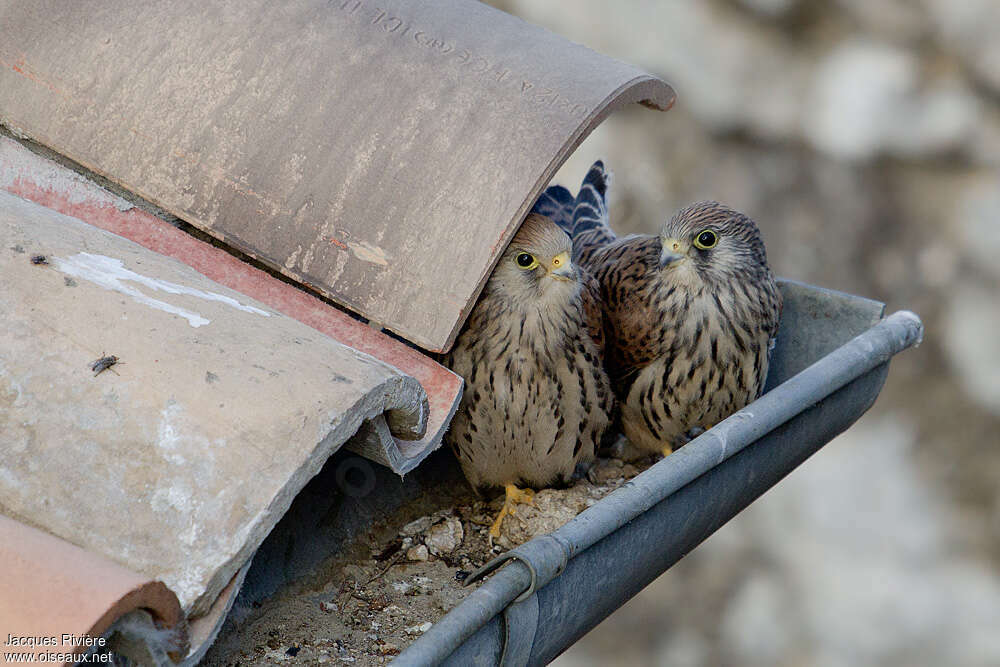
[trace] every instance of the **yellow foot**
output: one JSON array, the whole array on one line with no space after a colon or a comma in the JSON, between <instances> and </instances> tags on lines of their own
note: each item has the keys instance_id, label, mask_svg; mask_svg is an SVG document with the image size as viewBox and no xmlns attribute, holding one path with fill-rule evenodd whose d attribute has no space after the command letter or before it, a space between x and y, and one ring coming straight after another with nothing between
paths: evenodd
<instances>
[{"instance_id":1,"label":"yellow foot","mask_svg":"<svg viewBox=\"0 0 1000 667\"><path fill-rule=\"evenodd\" d=\"M704 433L706 429L699 426L694 426L684 433L676 437L672 445L664 445L661 450L664 457L668 456L681 447L687 444Z\"/></svg>"},{"instance_id":2,"label":"yellow foot","mask_svg":"<svg viewBox=\"0 0 1000 667\"><path fill-rule=\"evenodd\" d=\"M520 489L513 484L508 484L505 486L506 496L504 504L499 514L491 527L489 532L491 546L492 540L500 536L500 528L504 517L510 514L515 514L515 507L517 503L533 505L534 492L530 489Z\"/></svg>"}]
</instances>

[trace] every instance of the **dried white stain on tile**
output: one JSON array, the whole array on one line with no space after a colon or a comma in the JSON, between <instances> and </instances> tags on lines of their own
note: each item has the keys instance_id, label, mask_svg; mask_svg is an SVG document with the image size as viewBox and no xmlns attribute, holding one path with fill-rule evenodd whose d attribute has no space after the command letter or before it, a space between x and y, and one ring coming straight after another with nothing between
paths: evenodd
<instances>
[{"instance_id":1,"label":"dried white stain on tile","mask_svg":"<svg viewBox=\"0 0 1000 667\"><path fill-rule=\"evenodd\" d=\"M0 398L12 408L23 408L27 401L24 396L24 389L17 377L10 373L2 362L0 362L0 389Z\"/></svg>"},{"instance_id":2,"label":"dried white stain on tile","mask_svg":"<svg viewBox=\"0 0 1000 667\"><path fill-rule=\"evenodd\" d=\"M382 248L374 246L365 242L349 242L348 245L356 257L360 260L384 266L388 266L388 259L385 252Z\"/></svg>"},{"instance_id":3,"label":"dried white stain on tile","mask_svg":"<svg viewBox=\"0 0 1000 667\"><path fill-rule=\"evenodd\" d=\"M381 145L381 136L377 133L373 133L364 146L360 147L354 155L353 163L346 167L340 189L332 195L326 218L319 235L319 239L326 240L332 238L335 232L334 225L343 218L345 205L348 195L356 189L355 181L362 176L371 168L373 157ZM302 262L302 270L309 271L313 259L312 248ZM339 277L338 271L331 282L335 282Z\"/></svg>"},{"instance_id":4,"label":"dried white stain on tile","mask_svg":"<svg viewBox=\"0 0 1000 667\"><path fill-rule=\"evenodd\" d=\"M78 253L67 258L53 257L53 265L60 271L68 275L88 281L110 290L129 296L137 302L187 319L190 325L195 328L209 324L211 321L197 313L148 296L134 286L125 283L134 282L153 290L161 291L170 294L191 296L208 301L221 303L242 311L269 317L270 313L252 306L242 304L234 298L213 292L209 292L146 276L125 268L121 259L89 253Z\"/></svg>"},{"instance_id":5,"label":"dried white stain on tile","mask_svg":"<svg viewBox=\"0 0 1000 667\"><path fill-rule=\"evenodd\" d=\"M323 234L328 235L331 231L331 225L342 218L347 195L355 190L355 180L365 174L371 167L373 158L382 143L380 133L374 132L369 136L365 145L359 148L354 155L353 163L347 166L345 175L341 182L341 188L333 195L326 224L323 229Z\"/></svg>"},{"instance_id":6,"label":"dried white stain on tile","mask_svg":"<svg viewBox=\"0 0 1000 667\"><path fill-rule=\"evenodd\" d=\"M284 264L287 269L291 269L295 267L297 261L300 254L302 253L303 249L302 245L300 243L296 248L288 257Z\"/></svg>"},{"instance_id":7,"label":"dried white stain on tile","mask_svg":"<svg viewBox=\"0 0 1000 667\"><path fill-rule=\"evenodd\" d=\"M207 502L202 494L203 490L217 486L219 482L216 473L214 449L225 444L218 440L211 440L193 432L186 422L186 415L183 404L170 399L160 413L155 445L160 456L172 465L170 478L152 491L149 502L151 507L161 515L161 520L172 529L181 543L198 551L205 550L203 528L206 518L225 510L226 502L221 498L228 489L222 489L215 499ZM197 451L196 461L191 461L181 453ZM183 577L195 576L188 572Z\"/></svg>"},{"instance_id":8,"label":"dried white stain on tile","mask_svg":"<svg viewBox=\"0 0 1000 667\"><path fill-rule=\"evenodd\" d=\"M335 284L336 281L343 272L348 260L348 255L345 253L338 253L330 270L327 274L327 279L330 285Z\"/></svg>"},{"instance_id":9,"label":"dried white stain on tile","mask_svg":"<svg viewBox=\"0 0 1000 667\"><path fill-rule=\"evenodd\" d=\"M207 568L199 567L195 559L191 559L188 569L175 573L164 573L162 577L163 583L176 594L183 607L192 603L204 590L204 581L207 577Z\"/></svg>"},{"instance_id":10,"label":"dried white stain on tile","mask_svg":"<svg viewBox=\"0 0 1000 667\"><path fill-rule=\"evenodd\" d=\"M190 547L195 545L197 543L199 534L198 524L192 520L187 528L179 533L178 537L180 541Z\"/></svg>"},{"instance_id":11,"label":"dried white stain on tile","mask_svg":"<svg viewBox=\"0 0 1000 667\"><path fill-rule=\"evenodd\" d=\"M157 425L157 436L155 442L161 456L164 460L192 474L194 485L200 488L211 482L216 473L215 462L215 449L225 448L225 439L212 440L197 432L186 422L184 409L182 404L171 399L160 413L160 419ZM197 465L193 467L181 468L188 463L188 458L181 452L195 452Z\"/></svg>"},{"instance_id":12,"label":"dried white stain on tile","mask_svg":"<svg viewBox=\"0 0 1000 667\"><path fill-rule=\"evenodd\" d=\"M158 488L154 491L150 500L150 504L153 509L160 512L167 511L174 511L181 514L188 515L193 513L193 503L190 489L182 483L178 482L168 487L162 487Z\"/></svg>"},{"instance_id":13,"label":"dried white stain on tile","mask_svg":"<svg viewBox=\"0 0 1000 667\"><path fill-rule=\"evenodd\" d=\"M307 155L299 153L292 153L287 159L280 164L278 180L287 183L296 184L300 183L303 177L304 173L303 169L307 160Z\"/></svg>"},{"instance_id":14,"label":"dried white stain on tile","mask_svg":"<svg viewBox=\"0 0 1000 667\"><path fill-rule=\"evenodd\" d=\"M182 441L181 435L174 424L181 411L181 406L176 403L170 403L161 413L161 419L157 426L157 437L156 444L163 452L163 458L173 464L181 465L187 462L181 454L176 452L177 447Z\"/></svg>"},{"instance_id":15,"label":"dried white stain on tile","mask_svg":"<svg viewBox=\"0 0 1000 667\"><path fill-rule=\"evenodd\" d=\"M10 489L22 489L24 485L23 481L19 479L12 471L5 466L0 466L0 485L4 486Z\"/></svg>"},{"instance_id":16,"label":"dried white stain on tile","mask_svg":"<svg viewBox=\"0 0 1000 667\"><path fill-rule=\"evenodd\" d=\"M197 516L201 504L194 500L190 487L183 481L174 481L170 486L157 488L153 493L150 499L150 505L155 511L171 515L171 519L165 520L165 524L176 530L177 537L181 542L190 547L195 546L199 538L199 523Z\"/></svg>"}]
</instances>

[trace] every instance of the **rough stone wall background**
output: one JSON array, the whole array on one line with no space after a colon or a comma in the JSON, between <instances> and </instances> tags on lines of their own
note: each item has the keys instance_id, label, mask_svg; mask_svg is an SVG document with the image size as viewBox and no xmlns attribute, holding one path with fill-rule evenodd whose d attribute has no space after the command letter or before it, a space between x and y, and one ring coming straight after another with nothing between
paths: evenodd
<instances>
[{"instance_id":1,"label":"rough stone wall background","mask_svg":"<svg viewBox=\"0 0 1000 667\"><path fill-rule=\"evenodd\" d=\"M663 75L678 89L679 105L666 115L638 109L611 117L578 151L557 179L575 188L592 160L601 156L615 172L611 209L613 224L621 232L653 232L676 208L699 199L717 199L749 213L763 229L772 265L780 275L884 300L890 310L909 308L921 314L927 328L924 345L897 358L882 396L870 414L574 647L557 663L566 666L595 664L873 665L1000 664L1000 351L1000 39L1000 5L993 0L691 0L602 2L597 0L496 0L500 8L606 53Z\"/></svg>"}]
</instances>

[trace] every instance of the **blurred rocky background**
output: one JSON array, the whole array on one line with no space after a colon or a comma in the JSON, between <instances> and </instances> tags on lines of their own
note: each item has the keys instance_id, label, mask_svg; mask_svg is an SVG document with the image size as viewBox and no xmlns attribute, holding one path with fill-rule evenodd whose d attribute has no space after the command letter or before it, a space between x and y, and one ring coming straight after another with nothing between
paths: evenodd
<instances>
[{"instance_id":1,"label":"blurred rocky background","mask_svg":"<svg viewBox=\"0 0 1000 667\"><path fill-rule=\"evenodd\" d=\"M571 39L664 76L679 91L677 107L664 115L638 108L615 114L589 138L556 178L574 190L593 159L604 158L615 174L610 206L613 225L622 232L654 232L675 209L698 199L717 199L749 213L761 226L777 274L885 301L889 310L913 309L926 325L925 344L896 358L884 393L868 415L561 657L558 665L1000 665L1000 152L1000 3L995 0L635 0L497 0L491 4Z\"/></svg>"}]
</instances>

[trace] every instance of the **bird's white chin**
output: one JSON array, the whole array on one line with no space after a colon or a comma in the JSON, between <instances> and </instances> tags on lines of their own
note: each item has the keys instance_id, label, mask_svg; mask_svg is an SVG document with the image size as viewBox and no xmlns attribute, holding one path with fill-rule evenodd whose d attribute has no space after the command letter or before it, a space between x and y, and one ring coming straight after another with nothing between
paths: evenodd
<instances>
[{"instance_id":1,"label":"bird's white chin","mask_svg":"<svg viewBox=\"0 0 1000 667\"><path fill-rule=\"evenodd\" d=\"M658 273L660 280L665 281L672 286L678 286L682 285L686 286L693 287L703 282L703 278L700 274L695 262L685 256L685 258L674 262L661 269Z\"/></svg>"},{"instance_id":2,"label":"bird's white chin","mask_svg":"<svg viewBox=\"0 0 1000 667\"><path fill-rule=\"evenodd\" d=\"M550 274L541 280L541 295L544 300L548 302L564 302L572 296L577 287L577 283L565 277Z\"/></svg>"}]
</instances>

